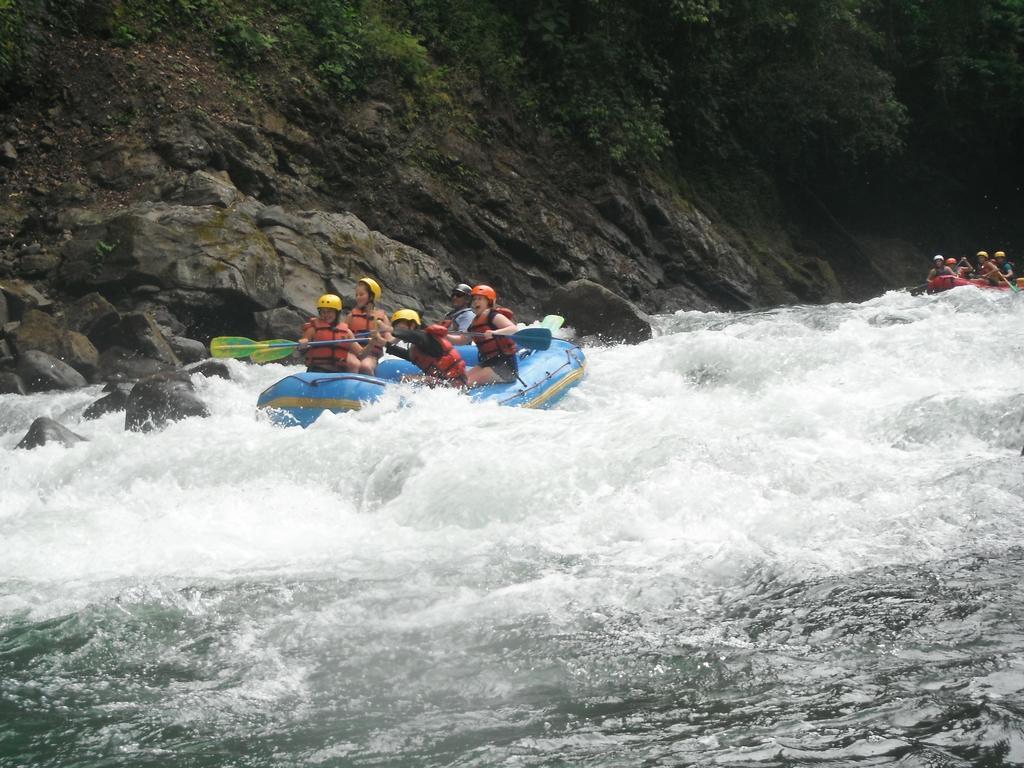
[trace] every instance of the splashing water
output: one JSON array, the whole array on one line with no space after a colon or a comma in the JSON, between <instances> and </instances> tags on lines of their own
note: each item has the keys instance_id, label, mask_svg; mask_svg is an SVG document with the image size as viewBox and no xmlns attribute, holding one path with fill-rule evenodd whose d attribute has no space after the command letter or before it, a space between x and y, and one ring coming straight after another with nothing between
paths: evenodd
<instances>
[{"instance_id":1,"label":"splashing water","mask_svg":"<svg viewBox=\"0 0 1024 768\"><path fill-rule=\"evenodd\" d=\"M536 412L472 403L449 391L420 392L403 408L397 393L356 414L326 415L308 430L276 428L254 413L257 392L292 369L229 362L234 380L195 379L213 414L146 435L123 432L123 413L83 422L79 415L99 391L0 397L0 766L300 766L573 766L826 764L995 765L1024 762L1024 634L1017 619L1024 568L1019 384L1024 378L1024 298L961 288L932 298L890 294L866 303L730 314L689 312L658 318L659 335L647 344L588 350L589 376L554 412ZM90 442L13 451L33 418L54 417Z\"/></svg>"}]
</instances>

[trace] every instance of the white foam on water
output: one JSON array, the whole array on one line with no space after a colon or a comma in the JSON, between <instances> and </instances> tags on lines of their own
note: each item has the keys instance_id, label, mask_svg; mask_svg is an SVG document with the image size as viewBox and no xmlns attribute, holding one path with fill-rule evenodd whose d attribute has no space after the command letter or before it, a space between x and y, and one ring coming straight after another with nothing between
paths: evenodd
<instances>
[{"instance_id":1,"label":"white foam on water","mask_svg":"<svg viewBox=\"0 0 1024 768\"><path fill-rule=\"evenodd\" d=\"M229 363L234 380L196 378L197 387L213 413L151 434L125 433L122 413L84 422L79 415L100 391L0 397L0 585L0 611L53 615L124 592L126 585L318 574L332 577L417 574L427 567L461 573L464 589L438 588L438 601L402 619L429 623L481 611L508 616L540 611L556 616L565 605L668 604L675 584L727 580L752 568L768 568L799 578L930 559L1021 542L1021 383L1024 379L1024 298L962 288L933 298L892 293L868 302L739 314L685 312L657 319L659 335L645 344L588 349L589 376L553 411L537 412L473 403L447 390L416 393L411 407L401 407L397 393L356 414L326 415L308 430L277 428L254 413L258 391L295 368ZM90 442L14 451L33 418L53 416ZM496 558L526 564L523 577L490 578Z\"/></svg>"}]
</instances>

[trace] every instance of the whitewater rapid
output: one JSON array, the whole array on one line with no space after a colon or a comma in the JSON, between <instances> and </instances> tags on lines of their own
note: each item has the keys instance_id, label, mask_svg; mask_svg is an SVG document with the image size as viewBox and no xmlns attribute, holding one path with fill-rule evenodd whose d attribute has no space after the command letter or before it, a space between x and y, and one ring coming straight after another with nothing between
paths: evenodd
<instances>
[{"instance_id":1,"label":"whitewater rapid","mask_svg":"<svg viewBox=\"0 0 1024 768\"><path fill-rule=\"evenodd\" d=\"M554 411L531 411L474 403L449 391L417 392L407 407L396 393L355 414L325 415L309 430L276 428L254 411L259 391L296 368L227 361L233 380L193 377L212 414L148 434L123 432L123 412L84 422L79 415L100 390L0 398L0 682L0 709L13 724L0 728L0 765L58 764L74 755L90 766L118 753L148 759L255 730L255 753L200 751L199 765L366 764L452 765L545 764L569 749L574 764L629 765L645 760L774 760L780 756L778 723L807 708L801 694L771 696L782 712L766 737L749 742L755 711L739 736L676 709L735 681L734 657L782 689L794 685L759 653L807 653L803 617L826 610L828 590L875 580L910 583L924 568L947 574L967 558L1005 558L1024 543L1021 466L1024 297L960 288L934 297L892 293L864 303L792 307L740 314L685 312L656 318L657 336L645 344L587 348L588 376ZM34 684L70 709L80 754L33 735L27 719L41 711L19 699ZM14 451L34 417L54 417L89 442ZM887 734L834 758L905 755L903 737ZM124 686L127 666L170 665L172 672L115 696L108 687ZM655 747L674 727L699 730L682 753ZM746 618L775 600L787 620L752 630ZM843 664L842 653L794 664L811 676ZM843 749L818 734L798 750ZM616 711L586 720L588 705ZM58 653L64 631L80 638ZM638 689L640 704L618 711ZM16 649L42 643L23 660ZM185 727L187 739L160 729Z\"/></svg>"}]
</instances>

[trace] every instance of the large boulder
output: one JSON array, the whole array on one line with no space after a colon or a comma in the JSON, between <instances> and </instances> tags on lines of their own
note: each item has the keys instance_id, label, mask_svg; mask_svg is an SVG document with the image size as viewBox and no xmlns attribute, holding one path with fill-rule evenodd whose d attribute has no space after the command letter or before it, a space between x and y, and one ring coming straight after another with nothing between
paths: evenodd
<instances>
[{"instance_id":1,"label":"large boulder","mask_svg":"<svg viewBox=\"0 0 1024 768\"><path fill-rule=\"evenodd\" d=\"M652 328L646 317L635 305L601 285L587 280L577 280L554 290L543 305L545 313L563 315L566 319L566 324L574 328L580 335L597 337L604 341L638 343L652 338Z\"/></svg>"},{"instance_id":2,"label":"large boulder","mask_svg":"<svg viewBox=\"0 0 1024 768\"><path fill-rule=\"evenodd\" d=\"M179 360L185 364L195 363L206 359L210 356L207 347L203 342L193 339L176 336L172 336L167 339L170 346Z\"/></svg>"},{"instance_id":3,"label":"large boulder","mask_svg":"<svg viewBox=\"0 0 1024 768\"><path fill-rule=\"evenodd\" d=\"M19 327L10 333L10 340L19 356L30 350L37 350L62 360L87 378L96 374L99 354L92 342L83 334L63 328L52 316L38 310L32 309L26 312Z\"/></svg>"},{"instance_id":4,"label":"large boulder","mask_svg":"<svg viewBox=\"0 0 1024 768\"><path fill-rule=\"evenodd\" d=\"M99 357L97 378L102 381L110 383L136 382L161 373L172 372L176 367L165 362L141 355L136 351L117 346L112 346L102 352Z\"/></svg>"},{"instance_id":5,"label":"large boulder","mask_svg":"<svg viewBox=\"0 0 1024 768\"><path fill-rule=\"evenodd\" d=\"M88 384L85 378L73 368L60 360L45 353L35 350L29 350L19 356L17 366L16 373L30 391L35 392L51 390L68 390L83 387Z\"/></svg>"},{"instance_id":6,"label":"large boulder","mask_svg":"<svg viewBox=\"0 0 1024 768\"><path fill-rule=\"evenodd\" d=\"M125 410L131 388L125 385L115 385L108 393L88 406L83 413L82 418L89 420L96 419L108 413Z\"/></svg>"},{"instance_id":7,"label":"large boulder","mask_svg":"<svg viewBox=\"0 0 1024 768\"><path fill-rule=\"evenodd\" d=\"M186 370L189 375L198 374L210 379L214 377L230 380L232 379L228 366L223 361L210 359L189 367Z\"/></svg>"},{"instance_id":8,"label":"large boulder","mask_svg":"<svg viewBox=\"0 0 1024 768\"><path fill-rule=\"evenodd\" d=\"M274 339L278 338L291 339L298 339L301 334L303 327L309 316L291 308L283 307L254 313L254 318L257 336L262 339Z\"/></svg>"},{"instance_id":9,"label":"large boulder","mask_svg":"<svg viewBox=\"0 0 1024 768\"><path fill-rule=\"evenodd\" d=\"M187 205L198 206L211 205L222 208L226 208L242 199L243 195L239 191L231 182L226 173L217 174L202 170L198 170L189 175L182 187L173 191L167 198Z\"/></svg>"},{"instance_id":10,"label":"large boulder","mask_svg":"<svg viewBox=\"0 0 1024 768\"><path fill-rule=\"evenodd\" d=\"M111 327L101 338L101 346L108 348L117 346L136 353L141 356L157 360L171 367L180 367L180 361L157 324L154 317L150 313L136 311L124 314L115 326Z\"/></svg>"},{"instance_id":11,"label":"large boulder","mask_svg":"<svg viewBox=\"0 0 1024 768\"><path fill-rule=\"evenodd\" d=\"M38 309L44 311L52 310L53 302L38 290L32 283L18 279L5 279L0 282L0 290L5 296L10 320L20 320L26 311L30 309Z\"/></svg>"},{"instance_id":12,"label":"large boulder","mask_svg":"<svg viewBox=\"0 0 1024 768\"><path fill-rule=\"evenodd\" d=\"M245 194L266 199L276 199L278 186L283 180L277 170L278 156L273 145L255 126L243 123L226 123L199 112L188 114L179 114L171 121L161 123L157 130L156 150L173 166L190 171L213 167L227 172L238 188Z\"/></svg>"},{"instance_id":13,"label":"large boulder","mask_svg":"<svg viewBox=\"0 0 1024 768\"><path fill-rule=\"evenodd\" d=\"M159 155L138 143L116 144L106 147L86 164L88 174L98 183L105 187L118 190L126 190L142 182L153 180L165 171L166 167Z\"/></svg>"},{"instance_id":14,"label":"large boulder","mask_svg":"<svg viewBox=\"0 0 1024 768\"><path fill-rule=\"evenodd\" d=\"M73 330L85 334L95 344L102 347L101 342L105 336L120 320L120 315L116 308L105 298L97 292L91 292L77 299L70 307L66 317L67 324Z\"/></svg>"},{"instance_id":15,"label":"large boulder","mask_svg":"<svg viewBox=\"0 0 1024 768\"><path fill-rule=\"evenodd\" d=\"M210 163L213 150L207 140L186 116L180 114L173 121L160 123L157 130L156 147L170 165L186 170L196 170L202 168Z\"/></svg>"},{"instance_id":16,"label":"large boulder","mask_svg":"<svg viewBox=\"0 0 1024 768\"><path fill-rule=\"evenodd\" d=\"M39 250L33 250L21 253L15 268L16 273L24 277L43 278L53 272L59 264L60 260L58 255L47 251Z\"/></svg>"},{"instance_id":17,"label":"large boulder","mask_svg":"<svg viewBox=\"0 0 1024 768\"><path fill-rule=\"evenodd\" d=\"M65 258L60 271L61 278L69 284L97 287L125 282L150 283L166 288L232 293L247 297L260 306L269 307L277 305L282 287L280 267L274 248L256 225L253 216L240 208L224 209L146 202L113 217L102 226L90 229L65 244Z\"/></svg>"},{"instance_id":18,"label":"large boulder","mask_svg":"<svg viewBox=\"0 0 1024 768\"><path fill-rule=\"evenodd\" d=\"M25 436L14 448L19 449L30 449L50 443L57 443L67 446L75 444L87 439L73 432L56 421L47 417L39 417L33 421Z\"/></svg>"},{"instance_id":19,"label":"large boulder","mask_svg":"<svg viewBox=\"0 0 1024 768\"><path fill-rule=\"evenodd\" d=\"M168 375L156 376L137 383L130 392L126 406L125 430L148 432L162 428L171 422L194 416L203 417L209 416L209 409L195 393L193 384L187 375L177 373Z\"/></svg>"}]
</instances>

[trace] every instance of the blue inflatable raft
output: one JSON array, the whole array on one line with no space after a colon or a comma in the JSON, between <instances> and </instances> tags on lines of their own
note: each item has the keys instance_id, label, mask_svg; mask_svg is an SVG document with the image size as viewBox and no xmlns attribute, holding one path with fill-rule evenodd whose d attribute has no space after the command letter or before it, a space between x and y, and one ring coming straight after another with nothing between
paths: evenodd
<instances>
[{"instance_id":1,"label":"blue inflatable raft","mask_svg":"<svg viewBox=\"0 0 1024 768\"><path fill-rule=\"evenodd\" d=\"M386 358L379 363L376 376L357 374L298 373L280 380L259 395L257 407L267 413L273 422L285 426L310 426L324 410L338 413L355 410L380 398L389 385L399 381L403 376L420 374L419 369L410 362L397 358ZM585 376L585 357L579 348L563 340L553 338L550 349L541 351L520 350L519 381L486 385L466 390L466 395L475 400L493 400L502 405L530 408L550 408ZM457 347L469 367L477 363L477 347L470 345Z\"/></svg>"}]
</instances>

